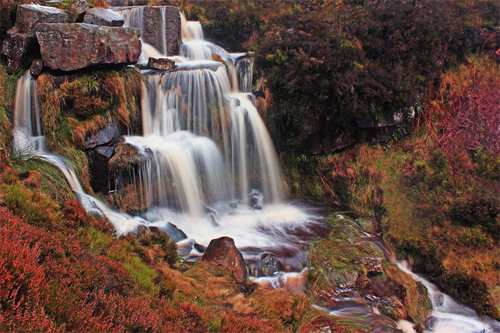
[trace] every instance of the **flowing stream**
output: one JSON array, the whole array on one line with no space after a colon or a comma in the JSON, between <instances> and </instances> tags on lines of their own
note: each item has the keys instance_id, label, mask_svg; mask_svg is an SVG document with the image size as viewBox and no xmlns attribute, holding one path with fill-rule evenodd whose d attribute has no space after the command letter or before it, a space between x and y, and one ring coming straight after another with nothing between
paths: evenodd
<instances>
[{"instance_id":1,"label":"flowing stream","mask_svg":"<svg viewBox=\"0 0 500 333\"><path fill-rule=\"evenodd\" d=\"M144 187L144 199L150 208L140 216L133 216L113 210L97 199L85 193L73 170L63 158L45 150L36 82L28 73L20 78L17 87L14 126L14 148L19 151L28 150L37 153L62 171L75 195L87 211L107 216L119 235L135 231L139 225L154 226L166 232L177 241L179 253L191 260L197 260L211 240L223 236L232 237L255 275L254 281L272 287L285 287L296 292L303 292L307 271L306 251L308 242L327 231L322 212L313 207L286 201L278 159L267 130L256 108L255 97L251 93L253 60L245 54L231 54L204 39L200 23L187 21L182 16L182 36L181 55L168 57L177 64L174 70L142 70L144 78L142 103L143 133L125 136L125 142L137 148L139 152L148 152L152 155L139 166L136 177L138 186ZM439 292L434 285L411 272L401 263L400 268L426 285L434 308L427 328L429 332L492 332L500 327L497 322L481 320L472 310L457 304L448 296ZM142 29L142 7L120 10L126 25ZM165 38L159 50L144 42L140 62L146 62L149 57L167 57L167 48ZM262 259L279 261L281 270L269 277L262 277ZM344 309L336 309L332 316L350 312L347 304ZM377 314L371 309L363 309L365 313Z\"/></svg>"}]
</instances>

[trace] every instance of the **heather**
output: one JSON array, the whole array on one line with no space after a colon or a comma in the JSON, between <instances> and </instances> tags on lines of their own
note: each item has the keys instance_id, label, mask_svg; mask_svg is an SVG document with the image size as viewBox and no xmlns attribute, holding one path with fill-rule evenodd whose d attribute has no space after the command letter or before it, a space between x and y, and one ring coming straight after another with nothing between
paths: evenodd
<instances>
[{"instance_id":1,"label":"heather","mask_svg":"<svg viewBox=\"0 0 500 333\"><path fill-rule=\"evenodd\" d=\"M0 331L271 332L319 332L327 327L333 332L396 330L395 321L410 320L416 330L422 330L432 309L426 288L396 266L402 259L444 291L482 316L500 320L500 217L499 213L500 137L498 3L494 1L341 1L146 1L149 5L178 5L190 20L200 20L206 39L253 58L255 104L273 139L284 176L284 187L290 199L321 204L326 225L307 247L306 269L297 279L304 278L304 288L272 288L248 278L240 284L228 267L205 262L193 262L179 254L175 240L157 228L138 228L126 235L117 233L105 216L85 210L59 170L34 152L12 149L16 82L31 65L27 62L19 72L7 68L5 58L0 62ZM112 122L120 136L143 133L142 100L147 79L133 66L113 66L68 73L45 69L37 78L43 128L47 149L64 157L75 171L84 189L118 211L138 215L149 210L144 184L139 182L141 155L121 138L116 140L112 156L98 162L92 140ZM368 308L376 307L388 320L380 325L367 315L348 319L328 314L329 310L341 308L340 297L351 298ZM9 0L0 9L0 34L2 38L14 23L17 3ZM74 0L50 5L69 10L72 23L78 19L71 6ZM106 1L88 1L92 7L107 7ZM205 173L199 182L208 187Z\"/></svg>"}]
</instances>

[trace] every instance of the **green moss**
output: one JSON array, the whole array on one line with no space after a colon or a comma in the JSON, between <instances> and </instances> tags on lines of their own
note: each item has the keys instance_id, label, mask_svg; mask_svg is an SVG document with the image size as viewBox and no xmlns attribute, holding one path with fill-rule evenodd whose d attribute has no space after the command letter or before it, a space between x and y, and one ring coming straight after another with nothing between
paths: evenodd
<instances>
[{"instance_id":1,"label":"green moss","mask_svg":"<svg viewBox=\"0 0 500 333\"><path fill-rule=\"evenodd\" d=\"M139 256L133 256L127 262L123 264L123 268L128 271L145 293L151 294L152 293L156 293L159 291L159 287L154 284L153 282L157 277L156 271L148 266L143 262Z\"/></svg>"},{"instance_id":2,"label":"green moss","mask_svg":"<svg viewBox=\"0 0 500 333\"><path fill-rule=\"evenodd\" d=\"M51 229L58 228L57 224L62 217L62 215L56 202L55 202L45 195L36 189L32 189L25 186L20 182L17 182L13 184L5 184L1 185L2 192L3 194L4 204L17 215L23 217L30 224L43 228Z\"/></svg>"}]
</instances>

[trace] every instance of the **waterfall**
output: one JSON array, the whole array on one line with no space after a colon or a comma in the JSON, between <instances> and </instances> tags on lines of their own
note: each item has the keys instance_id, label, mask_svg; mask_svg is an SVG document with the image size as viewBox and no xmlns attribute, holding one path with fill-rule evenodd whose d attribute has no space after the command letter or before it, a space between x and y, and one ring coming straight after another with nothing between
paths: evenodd
<instances>
[{"instance_id":1,"label":"waterfall","mask_svg":"<svg viewBox=\"0 0 500 333\"><path fill-rule=\"evenodd\" d=\"M40 113L40 107L37 92L37 83L28 72L26 74L19 78L17 83L15 100L14 123L14 128L13 132L14 136L14 149L18 151L27 150L44 150L44 138L42 132Z\"/></svg>"},{"instance_id":2,"label":"waterfall","mask_svg":"<svg viewBox=\"0 0 500 333\"><path fill-rule=\"evenodd\" d=\"M238 66L232 65L241 55L232 56L217 45L204 41L200 22L188 22L182 17L183 58L175 57L177 69L168 71L142 71L145 78L142 101L143 121L143 136L127 136L127 142L142 150L149 148L154 154L153 158L143 162L138 175L140 183L145 185L146 200L149 205L172 208L189 214L195 220L202 218L206 207L213 207L225 202L231 201L262 208L262 203L273 204L283 203L282 180L277 157L268 132L254 104L255 97L248 93L239 93L236 68L242 68L241 77L246 90L251 90L251 62L247 61ZM224 64L210 60L214 52L228 61ZM134 9L127 12L133 18Z\"/></svg>"},{"instance_id":3,"label":"waterfall","mask_svg":"<svg viewBox=\"0 0 500 333\"><path fill-rule=\"evenodd\" d=\"M16 89L14 119L14 138L13 147L15 151L22 152L29 152L29 155L37 156L45 160L59 169L65 177L71 189L86 211L104 216L113 224L117 234L125 234L136 229L138 225L147 223L144 219L115 211L96 198L86 194L74 171L68 164L66 160L60 156L46 151L44 145L45 138L42 133L39 98L38 99L37 81L30 75L28 71L25 75L19 78Z\"/></svg>"},{"instance_id":4,"label":"waterfall","mask_svg":"<svg viewBox=\"0 0 500 333\"><path fill-rule=\"evenodd\" d=\"M124 27L132 27L140 30L140 37L142 44L142 51L138 61L138 63L147 63L149 57L160 58L168 56L166 34L166 7L160 8L161 17L161 21L159 29L161 37L159 41L153 45L144 37L150 35L150 33L146 32L146 25L144 21L144 7L141 6L119 11L124 20Z\"/></svg>"}]
</instances>

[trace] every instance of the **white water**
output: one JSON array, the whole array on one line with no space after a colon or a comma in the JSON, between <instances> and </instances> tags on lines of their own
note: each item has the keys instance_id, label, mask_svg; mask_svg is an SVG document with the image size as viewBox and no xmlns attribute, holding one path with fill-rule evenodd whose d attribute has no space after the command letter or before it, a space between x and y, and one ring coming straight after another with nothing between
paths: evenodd
<instances>
[{"instance_id":1,"label":"white water","mask_svg":"<svg viewBox=\"0 0 500 333\"><path fill-rule=\"evenodd\" d=\"M251 74L241 74L239 80L233 67L206 60L193 62L188 59L175 57L179 70L167 73L144 73L147 77L142 104L143 108L144 136L127 137L127 141L142 150L151 149L155 157L142 165L139 177L146 186L147 200L157 205L144 214L145 219L114 211L95 198L85 194L74 172L61 157L44 151L36 84L28 74L20 78L17 86L14 125L14 147L18 150L32 150L60 169L77 197L87 211L105 215L114 226L118 234L132 232L140 225L156 226L168 232L170 222L190 236L179 242L179 246L186 249L185 255L193 258L201 255L193 246L195 242L207 246L211 239L223 236L231 236L247 260L264 252L272 252L277 249L292 254L279 259L293 271L270 277L254 279L258 284L280 287L294 286L292 291L301 292L306 271L302 270L305 265L304 249L308 239L295 234L314 234L313 227L323 219L304 208L285 203L277 159L268 134L252 101L252 95L238 93L237 80L242 91L251 91ZM460 305L433 285L402 266L401 268L426 285L434 307L428 332L492 332L499 330L500 324L494 321L480 319L473 310ZM188 32L183 31L183 36L200 41L203 37L199 24L189 24ZM225 55L224 51L205 42L192 42L193 47ZM355 307L355 312L347 309L331 311L332 315L359 312L363 314L377 312L372 309ZM155 53L156 57L166 55L165 42L163 53L145 44L143 52L147 62L147 54ZM190 51L188 46L185 54L194 54L194 58L209 57L205 51ZM409 323L401 322L400 327L408 327ZM129 22L140 18L130 16ZM259 191L253 191L255 184Z\"/></svg>"},{"instance_id":2,"label":"white water","mask_svg":"<svg viewBox=\"0 0 500 333\"><path fill-rule=\"evenodd\" d=\"M144 7L136 7L120 11L119 12L124 20L124 27L131 27L139 29L141 34L142 52L137 63L147 63L149 58L149 57L158 58L166 57L168 55L167 51L166 30L166 8L164 7L160 9L162 18L160 26L158 29L160 29L162 37L159 45L152 45L145 42L143 38L145 29L144 28Z\"/></svg>"},{"instance_id":3,"label":"white water","mask_svg":"<svg viewBox=\"0 0 500 333\"><path fill-rule=\"evenodd\" d=\"M202 218L207 205L213 210L233 201L246 205L255 205L255 193L261 194L265 203L281 204L284 199L281 175L276 154L267 130L253 103L254 95L239 93L235 67L210 60L214 51L225 59L232 59L226 51L216 45L203 40L203 32L199 22L188 22L182 17L183 26L182 30L183 42L181 50L185 58L175 57L177 68L172 71L143 71L145 78L142 103L144 136L128 137L126 142L142 150L149 149L154 156L142 164L138 173L139 183L145 185L146 202L150 205L172 209L180 213L187 213L194 221ZM127 15L135 17L129 13L140 12L133 9L127 11ZM251 76L244 74L247 80Z\"/></svg>"},{"instance_id":4,"label":"white water","mask_svg":"<svg viewBox=\"0 0 500 333\"><path fill-rule=\"evenodd\" d=\"M247 259L253 260L263 251L279 255L284 251L283 259L289 269L301 271L305 265L304 248L315 233L314 226L322 222L322 217L294 205L284 203L281 176L276 155L268 133L253 103L253 95L239 93L234 78L234 67L210 60L196 60L174 56L178 68L173 71L143 71L145 77L142 104L144 132L142 136L126 136L126 143L135 145L140 151L151 153L152 157L141 165L136 176L138 184L144 185L145 201L150 203L151 209L143 214L144 219L113 211L99 200L85 194L74 172L62 157L44 151L43 144L37 146L18 143L24 150L28 146L62 171L75 194L87 211L102 214L110 220L119 235L134 231L140 224L155 226L168 231L172 223L189 236L179 244L194 261L200 254L192 245L196 243L207 246L210 240L223 236L232 237ZM15 132L27 133L25 142L37 140L43 143L40 127L37 133L31 126L32 120L39 123L38 103L30 103L36 99L36 82L27 76L19 82L16 113L18 117ZM203 39L200 23L188 23L191 27L190 38ZM126 20L129 24L139 24L141 17L131 13ZM212 47L224 56L228 53L217 47ZM16 134L16 144L21 141ZM300 231L302 236L295 235Z\"/></svg>"},{"instance_id":5,"label":"white water","mask_svg":"<svg viewBox=\"0 0 500 333\"><path fill-rule=\"evenodd\" d=\"M407 262L398 262L397 266L403 271L411 276L414 280L419 281L427 288L428 294L432 304L433 309L431 314L426 320L427 328L424 332L446 333L450 332L465 333L479 332L483 333L494 332L500 332L500 322L495 321L488 318L480 318L474 310L458 303L448 295L442 292L432 283L420 276L412 272Z\"/></svg>"}]
</instances>

